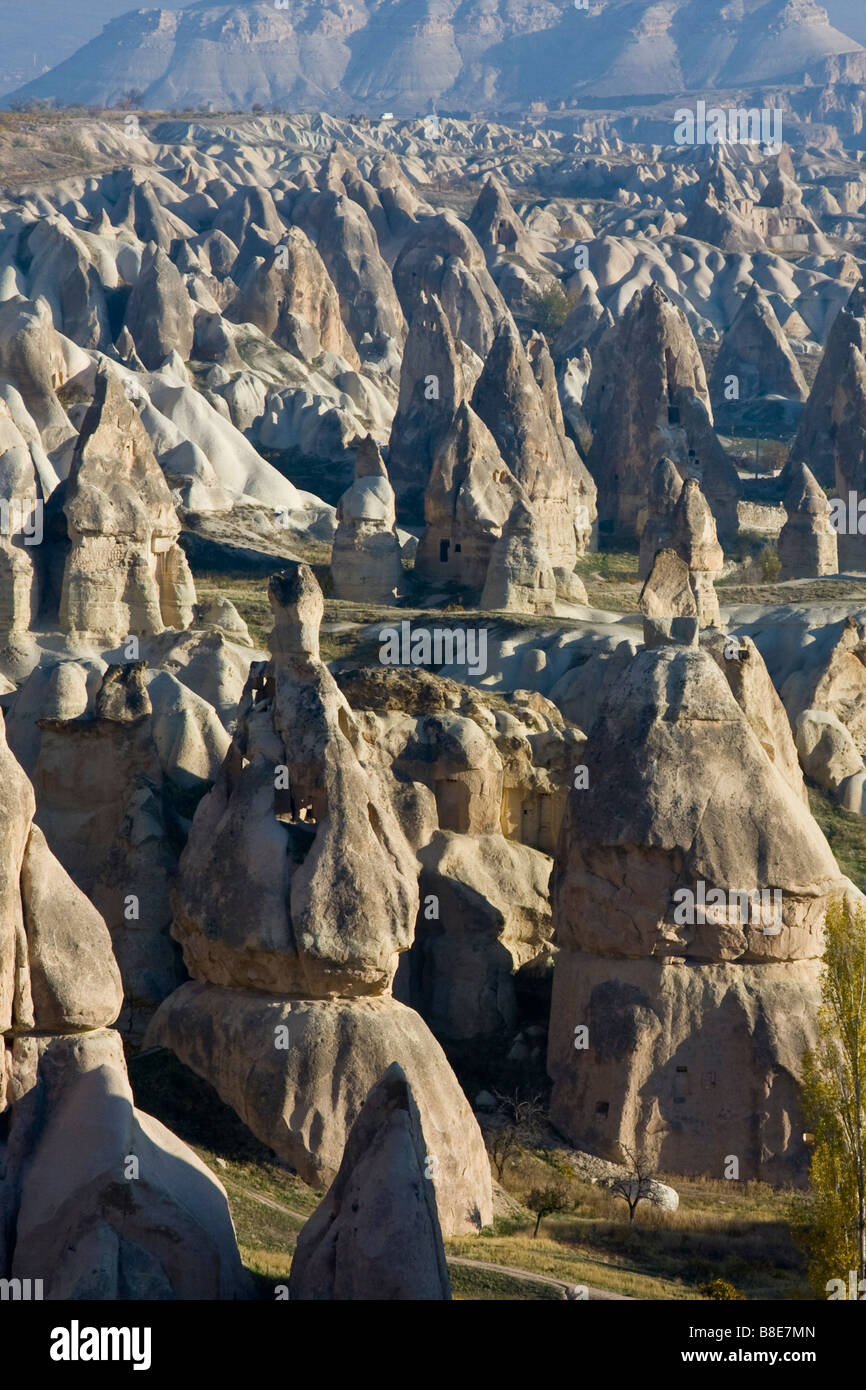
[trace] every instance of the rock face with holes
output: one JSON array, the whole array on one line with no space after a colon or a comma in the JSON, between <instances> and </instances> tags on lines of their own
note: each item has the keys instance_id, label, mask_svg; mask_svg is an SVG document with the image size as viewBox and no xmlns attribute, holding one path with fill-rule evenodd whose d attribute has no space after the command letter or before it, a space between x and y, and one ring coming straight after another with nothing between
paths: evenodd
<instances>
[{"instance_id":1,"label":"rock face with holes","mask_svg":"<svg viewBox=\"0 0 866 1390\"><path fill-rule=\"evenodd\" d=\"M180 865L173 930L194 983L183 986L162 1005L149 1028L148 1041L164 1043L209 1080L253 1130L315 1185L334 1178L349 1130L369 1089L392 1060L400 1061L415 1092L427 1137L440 1160L436 1190L443 1230L476 1230L492 1212L489 1167L479 1129L446 1060L419 1016L390 997L399 954L411 945L418 906L417 862L398 815L398 789L385 754L365 732L318 654L323 597L308 566L299 564L272 579L269 592L274 618L270 662L254 664L240 705L236 735L215 786L199 806Z\"/></svg>"},{"instance_id":2,"label":"rock face with holes","mask_svg":"<svg viewBox=\"0 0 866 1390\"><path fill-rule=\"evenodd\" d=\"M70 541L63 570L60 612L60 627L74 638L97 639L110 646L131 634L146 635L191 625L196 593L187 561L177 542L181 528L165 477L156 460L141 419L116 378L105 369L97 374L95 394L78 439L63 506Z\"/></svg>"},{"instance_id":3,"label":"rock face with holes","mask_svg":"<svg viewBox=\"0 0 866 1390\"><path fill-rule=\"evenodd\" d=\"M604 1157L621 1159L624 1146L642 1149L662 1170L723 1176L726 1154L739 1157L740 1176L779 1181L803 1178L808 1165L798 1098L803 1051L815 1039L824 913L837 894L860 895L840 873L827 842L795 789L790 730L756 718L760 672L736 681L708 650L667 646L638 653L607 698L587 745L588 788L571 792L552 881L557 944L548 1066L553 1082L551 1117L572 1141ZM586 1048L574 1045L578 1026L589 1029ZM751 648L748 664L764 664Z\"/></svg>"},{"instance_id":4,"label":"rock face with holes","mask_svg":"<svg viewBox=\"0 0 866 1390\"><path fill-rule=\"evenodd\" d=\"M655 283L633 299L618 322L606 332L593 356L593 368L584 405L595 435L586 462L599 487L598 508L600 521L625 534L637 534L640 516L648 507L654 465L664 455L674 460L683 473L701 471L702 489L722 533L736 532L739 485L736 473L716 437L704 366L688 320ZM622 363L635 364L634 369L623 373Z\"/></svg>"},{"instance_id":5,"label":"rock face with holes","mask_svg":"<svg viewBox=\"0 0 866 1390\"><path fill-rule=\"evenodd\" d=\"M104 920L55 859L34 820L35 800L30 783L6 746L4 722L0 718L0 806L4 828L0 853L0 1174L0 1278L43 1281L45 1299L231 1299L249 1295L223 1188L195 1155L158 1121L134 1108L120 1035L111 1028L122 1002L121 982Z\"/></svg>"},{"instance_id":6,"label":"rock face with holes","mask_svg":"<svg viewBox=\"0 0 866 1390\"><path fill-rule=\"evenodd\" d=\"M325 1198L300 1233L292 1264L289 1298L299 1300L335 1300L414 1301L451 1300L451 1291L433 1184L436 1165L435 1155L430 1154L412 1089L401 1067L394 1062L371 1089L349 1134L339 1171Z\"/></svg>"}]
</instances>

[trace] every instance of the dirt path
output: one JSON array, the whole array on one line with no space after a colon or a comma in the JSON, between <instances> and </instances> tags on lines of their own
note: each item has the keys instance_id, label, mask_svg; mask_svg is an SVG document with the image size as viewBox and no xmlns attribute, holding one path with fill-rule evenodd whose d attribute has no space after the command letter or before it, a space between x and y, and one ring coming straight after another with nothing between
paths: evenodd
<instances>
[{"instance_id":1,"label":"dirt path","mask_svg":"<svg viewBox=\"0 0 866 1390\"><path fill-rule=\"evenodd\" d=\"M506 1275L528 1282L538 1283L560 1289L567 1295L570 1290L576 1287L573 1283L517 1267L482 1261L464 1257L446 1256L450 1265L469 1267ZM235 1191L272 1209L306 1223L309 1214L303 1214L280 1203L273 1199L224 1177L219 1177L224 1186ZM588 1292L590 1301L612 1300L633 1301L626 1296L589 1286Z\"/></svg>"}]
</instances>

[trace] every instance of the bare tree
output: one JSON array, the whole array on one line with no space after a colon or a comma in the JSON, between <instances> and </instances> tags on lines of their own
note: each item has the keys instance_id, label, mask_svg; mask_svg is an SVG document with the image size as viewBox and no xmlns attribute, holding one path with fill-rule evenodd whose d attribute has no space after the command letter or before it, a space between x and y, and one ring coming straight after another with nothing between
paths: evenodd
<instances>
[{"instance_id":1,"label":"bare tree","mask_svg":"<svg viewBox=\"0 0 866 1390\"><path fill-rule=\"evenodd\" d=\"M620 1197L627 1203L630 1223L633 1222L638 1204L650 1195L655 1178L652 1167L641 1151L623 1143L621 1147L626 1158L625 1173L612 1180L607 1188L615 1197Z\"/></svg>"},{"instance_id":2,"label":"bare tree","mask_svg":"<svg viewBox=\"0 0 866 1390\"><path fill-rule=\"evenodd\" d=\"M546 1119L546 1115L541 1095L524 1095L519 1087L509 1093L494 1091L494 1096L499 1104L501 1114L485 1127L485 1141L489 1155L496 1170L497 1180L501 1182L507 1162L524 1146L530 1144L541 1135Z\"/></svg>"},{"instance_id":3,"label":"bare tree","mask_svg":"<svg viewBox=\"0 0 866 1390\"><path fill-rule=\"evenodd\" d=\"M507 1119L499 1123L495 1123L486 1127L484 1135L488 1153L496 1171L497 1180L501 1183L505 1166L509 1158L513 1156L520 1146L517 1128Z\"/></svg>"}]
</instances>

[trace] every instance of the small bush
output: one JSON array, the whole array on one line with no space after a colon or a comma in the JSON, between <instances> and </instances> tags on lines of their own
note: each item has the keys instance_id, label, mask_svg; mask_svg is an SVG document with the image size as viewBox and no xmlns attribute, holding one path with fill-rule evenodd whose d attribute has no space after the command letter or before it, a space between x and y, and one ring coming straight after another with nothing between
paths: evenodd
<instances>
[{"instance_id":1,"label":"small bush","mask_svg":"<svg viewBox=\"0 0 866 1390\"><path fill-rule=\"evenodd\" d=\"M782 568L778 553L774 545L767 544L760 553L761 576L765 583L773 583L777 580Z\"/></svg>"},{"instance_id":2,"label":"small bush","mask_svg":"<svg viewBox=\"0 0 866 1390\"><path fill-rule=\"evenodd\" d=\"M735 1288L733 1284L721 1278L699 1285L699 1292L703 1298L710 1300L724 1301L745 1300L745 1295Z\"/></svg>"}]
</instances>

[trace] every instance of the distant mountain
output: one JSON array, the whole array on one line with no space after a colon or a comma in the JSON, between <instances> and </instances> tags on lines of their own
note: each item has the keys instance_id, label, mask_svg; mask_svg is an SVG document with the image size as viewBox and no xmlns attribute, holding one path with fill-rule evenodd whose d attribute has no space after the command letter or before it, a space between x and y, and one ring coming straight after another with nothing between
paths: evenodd
<instances>
[{"instance_id":1,"label":"distant mountain","mask_svg":"<svg viewBox=\"0 0 866 1390\"><path fill-rule=\"evenodd\" d=\"M100 35L55 68L23 86L18 95L92 104L111 104L132 87L141 91L147 108L171 109L210 104L218 110L278 105L293 109L325 109L337 113L390 109L403 116L427 111L436 102L442 109L509 110L543 99L550 105L590 95L617 97L689 90L700 92L798 76L830 56L861 49L855 40L831 26L825 10L812 0L737 0L722 6L703 0L592 0L547 0L290 0L284 9L271 0L244 0L230 5L201 0L185 9L134 10L110 22Z\"/></svg>"},{"instance_id":2,"label":"distant mountain","mask_svg":"<svg viewBox=\"0 0 866 1390\"><path fill-rule=\"evenodd\" d=\"M23 85L68 57L97 34L108 21L130 10L130 0L87 0L83 3L72 3L68 0L27 0L27 4L13 4L13 0L0 0L0 16L2 20L2 37L0 41L0 96ZM192 0L166 0L165 8L181 8Z\"/></svg>"}]
</instances>

